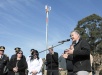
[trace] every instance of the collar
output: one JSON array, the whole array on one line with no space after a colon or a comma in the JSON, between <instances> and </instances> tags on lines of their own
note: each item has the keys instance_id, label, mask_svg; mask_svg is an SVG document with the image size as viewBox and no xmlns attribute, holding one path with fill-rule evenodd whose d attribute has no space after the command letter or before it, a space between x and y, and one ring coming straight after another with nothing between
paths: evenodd
<instances>
[{"instance_id":1,"label":"collar","mask_svg":"<svg viewBox=\"0 0 102 75\"><path fill-rule=\"evenodd\" d=\"M0 55L0 58L3 58L3 55Z\"/></svg>"},{"instance_id":2,"label":"collar","mask_svg":"<svg viewBox=\"0 0 102 75\"><path fill-rule=\"evenodd\" d=\"M76 45L79 41L78 39L76 42Z\"/></svg>"},{"instance_id":3,"label":"collar","mask_svg":"<svg viewBox=\"0 0 102 75\"><path fill-rule=\"evenodd\" d=\"M77 44L83 39L81 37L80 39L76 41L76 45Z\"/></svg>"}]
</instances>

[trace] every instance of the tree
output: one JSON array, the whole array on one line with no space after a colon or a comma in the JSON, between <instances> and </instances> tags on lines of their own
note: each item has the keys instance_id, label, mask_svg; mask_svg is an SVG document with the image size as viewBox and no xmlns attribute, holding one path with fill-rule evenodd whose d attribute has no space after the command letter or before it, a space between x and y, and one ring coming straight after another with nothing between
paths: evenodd
<instances>
[{"instance_id":1,"label":"tree","mask_svg":"<svg viewBox=\"0 0 102 75\"><path fill-rule=\"evenodd\" d=\"M78 23L75 29L75 30L79 30L82 37L82 38L86 39L89 43L91 48L91 52L94 53L101 53L102 55L102 17L99 16L95 14L91 14L93 15L87 16L88 17L81 19L83 20L78 21Z\"/></svg>"}]
</instances>

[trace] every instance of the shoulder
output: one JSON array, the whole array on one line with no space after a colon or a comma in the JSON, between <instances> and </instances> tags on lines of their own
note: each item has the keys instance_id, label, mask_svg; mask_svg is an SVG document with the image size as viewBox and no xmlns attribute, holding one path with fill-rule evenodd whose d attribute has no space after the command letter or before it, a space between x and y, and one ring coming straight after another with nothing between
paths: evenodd
<instances>
[{"instance_id":1,"label":"shoulder","mask_svg":"<svg viewBox=\"0 0 102 75\"><path fill-rule=\"evenodd\" d=\"M27 60L28 60L32 57L27 56L26 59Z\"/></svg>"},{"instance_id":2,"label":"shoulder","mask_svg":"<svg viewBox=\"0 0 102 75\"><path fill-rule=\"evenodd\" d=\"M26 58L23 54L22 59L25 60L26 60Z\"/></svg>"},{"instance_id":3,"label":"shoulder","mask_svg":"<svg viewBox=\"0 0 102 75\"><path fill-rule=\"evenodd\" d=\"M5 53L3 56L5 60L9 60L9 58Z\"/></svg>"},{"instance_id":4,"label":"shoulder","mask_svg":"<svg viewBox=\"0 0 102 75\"><path fill-rule=\"evenodd\" d=\"M63 58L62 54L60 57L59 55L59 58Z\"/></svg>"},{"instance_id":5,"label":"shoulder","mask_svg":"<svg viewBox=\"0 0 102 75\"><path fill-rule=\"evenodd\" d=\"M38 61L41 63L43 63L42 57L41 59L40 57Z\"/></svg>"},{"instance_id":6,"label":"shoulder","mask_svg":"<svg viewBox=\"0 0 102 75\"><path fill-rule=\"evenodd\" d=\"M88 43L86 39L82 39L81 37L80 42L83 43Z\"/></svg>"},{"instance_id":7,"label":"shoulder","mask_svg":"<svg viewBox=\"0 0 102 75\"><path fill-rule=\"evenodd\" d=\"M39 58L40 61L42 61L42 58Z\"/></svg>"},{"instance_id":8,"label":"shoulder","mask_svg":"<svg viewBox=\"0 0 102 75\"><path fill-rule=\"evenodd\" d=\"M88 41L86 39L82 39L82 37L79 41L79 44L83 46L85 45L89 45Z\"/></svg>"},{"instance_id":9,"label":"shoulder","mask_svg":"<svg viewBox=\"0 0 102 75\"><path fill-rule=\"evenodd\" d=\"M42 58L40 58L38 59L42 60Z\"/></svg>"},{"instance_id":10,"label":"shoulder","mask_svg":"<svg viewBox=\"0 0 102 75\"><path fill-rule=\"evenodd\" d=\"M54 54L59 54L56 52L54 52Z\"/></svg>"},{"instance_id":11,"label":"shoulder","mask_svg":"<svg viewBox=\"0 0 102 75\"><path fill-rule=\"evenodd\" d=\"M16 59L16 54L13 54L11 57L11 59Z\"/></svg>"},{"instance_id":12,"label":"shoulder","mask_svg":"<svg viewBox=\"0 0 102 75\"><path fill-rule=\"evenodd\" d=\"M13 54L11 57L11 58L16 56L16 54Z\"/></svg>"},{"instance_id":13,"label":"shoulder","mask_svg":"<svg viewBox=\"0 0 102 75\"><path fill-rule=\"evenodd\" d=\"M59 60L64 58L61 56L60 55Z\"/></svg>"},{"instance_id":14,"label":"shoulder","mask_svg":"<svg viewBox=\"0 0 102 75\"><path fill-rule=\"evenodd\" d=\"M26 58L24 54L22 57L25 58Z\"/></svg>"},{"instance_id":15,"label":"shoulder","mask_svg":"<svg viewBox=\"0 0 102 75\"><path fill-rule=\"evenodd\" d=\"M9 58L5 53L4 56Z\"/></svg>"},{"instance_id":16,"label":"shoulder","mask_svg":"<svg viewBox=\"0 0 102 75\"><path fill-rule=\"evenodd\" d=\"M13 56L17 55L15 54L11 55Z\"/></svg>"},{"instance_id":17,"label":"shoulder","mask_svg":"<svg viewBox=\"0 0 102 75\"><path fill-rule=\"evenodd\" d=\"M9 60L9 57L5 54L3 55L5 59Z\"/></svg>"},{"instance_id":18,"label":"shoulder","mask_svg":"<svg viewBox=\"0 0 102 75\"><path fill-rule=\"evenodd\" d=\"M45 56L49 56L50 54L49 53Z\"/></svg>"}]
</instances>

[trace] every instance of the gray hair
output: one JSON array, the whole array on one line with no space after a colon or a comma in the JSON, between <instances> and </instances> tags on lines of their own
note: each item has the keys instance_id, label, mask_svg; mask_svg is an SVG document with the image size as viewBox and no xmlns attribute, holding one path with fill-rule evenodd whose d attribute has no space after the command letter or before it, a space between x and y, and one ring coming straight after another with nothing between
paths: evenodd
<instances>
[{"instance_id":1,"label":"gray hair","mask_svg":"<svg viewBox=\"0 0 102 75\"><path fill-rule=\"evenodd\" d=\"M73 30L71 33L75 32L76 33L79 35L80 38L80 32L77 30Z\"/></svg>"}]
</instances>

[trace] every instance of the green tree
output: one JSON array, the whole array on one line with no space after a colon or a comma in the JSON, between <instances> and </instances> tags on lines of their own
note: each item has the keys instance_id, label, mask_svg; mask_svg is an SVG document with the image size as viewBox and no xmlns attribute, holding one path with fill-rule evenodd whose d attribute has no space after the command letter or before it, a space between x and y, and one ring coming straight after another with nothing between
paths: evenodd
<instances>
[{"instance_id":1,"label":"green tree","mask_svg":"<svg viewBox=\"0 0 102 75\"><path fill-rule=\"evenodd\" d=\"M82 38L86 39L89 43L91 47L91 52L94 53L101 53L102 55L102 17L99 16L95 14L93 14L91 15L86 17L79 21L78 22L77 26L76 26L75 30L79 30L82 37Z\"/></svg>"}]
</instances>

